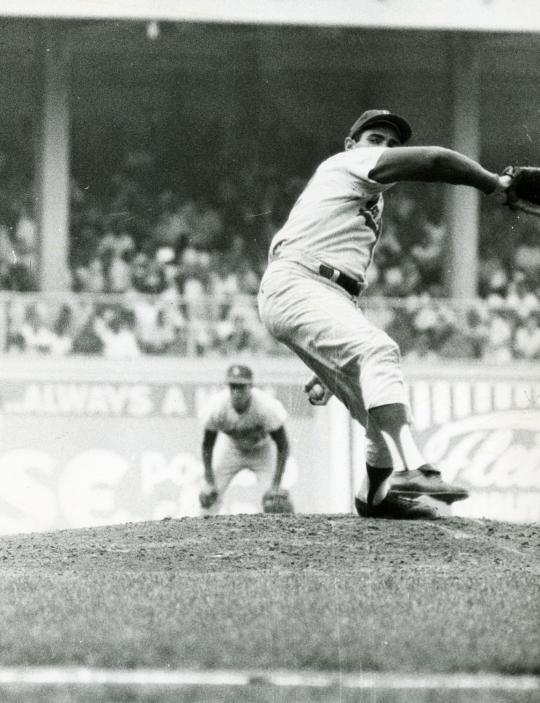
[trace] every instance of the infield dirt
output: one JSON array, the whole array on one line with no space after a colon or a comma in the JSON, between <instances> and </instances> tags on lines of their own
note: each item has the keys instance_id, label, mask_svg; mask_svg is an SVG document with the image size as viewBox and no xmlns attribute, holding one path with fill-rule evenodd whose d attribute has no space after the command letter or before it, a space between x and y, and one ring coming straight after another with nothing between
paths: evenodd
<instances>
[{"instance_id":1,"label":"infield dirt","mask_svg":"<svg viewBox=\"0 0 540 703\"><path fill-rule=\"evenodd\" d=\"M539 526L446 518L435 522L365 521L350 515L236 516L172 519L150 522L0 538L0 614L0 666L72 665L96 667L214 669L237 668L399 672L496 672L511 674L540 674ZM474 698L413 698L423 700L533 701L533 697L482 698L478 692ZM261 695L236 700L331 700L313 692L310 698L265 696ZM348 698L349 691L340 700L405 701L407 697ZM162 700L158 694L154 698L114 697L105 700ZM215 695L204 700L230 700Z\"/></svg>"}]
</instances>

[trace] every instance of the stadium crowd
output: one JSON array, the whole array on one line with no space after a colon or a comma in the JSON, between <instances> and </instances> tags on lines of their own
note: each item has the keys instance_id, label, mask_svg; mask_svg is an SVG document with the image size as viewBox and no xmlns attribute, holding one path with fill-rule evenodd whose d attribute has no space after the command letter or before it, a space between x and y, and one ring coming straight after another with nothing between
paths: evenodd
<instances>
[{"instance_id":1,"label":"stadium crowd","mask_svg":"<svg viewBox=\"0 0 540 703\"><path fill-rule=\"evenodd\" d=\"M10 353L93 354L122 358L146 354L194 355L283 352L263 331L257 316L255 297L270 241L302 187L305 178L281 173L278 168L245 166L232 174L225 172L212 188L200 182L193 188L183 181L156 185L152 178L152 157L136 151L128 155L122 167L97 189L73 180L71 185L69 294L38 294L37 267L38 235L32 199L17 180L5 178L0 191L0 290L21 294L3 296L5 351ZM537 223L525 216L511 218L500 208L485 209L481 220L479 299L460 304L445 298L442 284L447 233L436 193L417 195L413 187L405 186L387 199L384 234L376 249L364 306L399 343L406 359L472 358L503 362L513 358L540 359L540 249ZM0 155L0 176L6 160Z\"/></svg>"}]
</instances>

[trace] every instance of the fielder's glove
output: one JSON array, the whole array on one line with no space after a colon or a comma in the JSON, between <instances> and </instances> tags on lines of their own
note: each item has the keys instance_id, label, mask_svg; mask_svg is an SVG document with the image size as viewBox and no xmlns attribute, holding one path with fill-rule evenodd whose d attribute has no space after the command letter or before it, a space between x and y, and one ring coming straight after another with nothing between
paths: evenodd
<instances>
[{"instance_id":1,"label":"fielder's glove","mask_svg":"<svg viewBox=\"0 0 540 703\"><path fill-rule=\"evenodd\" d=\"M263 512L271 514L287 514L294 513L294 507L290 498L289 493L286 489L280 488L267 490L264 495L262 501Z\"/></svg>"},{"instance_id":2,"label":"fielder's glove","mask_svg":"<svg viewBox=\"0 0 540 703\"><path fill-rule=\"evenodd\" d=\"M540 168L527 166L519 167L510 166L503 170L502 176L509 176L511 180L509 185L504 191L504 197L503 204L514 210L521 210L530 214L540 215Z\"/></svg>"},{"instance_id":3,"label":"fielder's glove","mask_svg":"<svg viewBox=\"0 0 540 703\"><path fill-rule=\"evenodd\" d=\"M202 508L207 509L211 507L216 501L218 497L218 492L215 487L209 485L199 492L199 501Z\"/></svg>"}]
</instances>

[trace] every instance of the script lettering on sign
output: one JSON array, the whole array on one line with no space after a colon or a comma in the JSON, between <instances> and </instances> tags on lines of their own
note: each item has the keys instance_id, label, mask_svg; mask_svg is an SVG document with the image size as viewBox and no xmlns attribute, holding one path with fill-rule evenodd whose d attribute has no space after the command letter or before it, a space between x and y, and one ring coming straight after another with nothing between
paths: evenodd
<instances>
[{"instance_id":1,"label":"script lettering on sign","mask_svg":"<svg viewBox=\"0 0 540 703\"><path fill-rule=\"evenodd\" d=\"M524 381L436 381L418 380L411 385L410 396L416 427L421 431L426 458L442 469L445 479L467 486L471 492L471 499L455 505L457 514L521 521L540 520L540 383Z\"/></svg>"}]
</instances>

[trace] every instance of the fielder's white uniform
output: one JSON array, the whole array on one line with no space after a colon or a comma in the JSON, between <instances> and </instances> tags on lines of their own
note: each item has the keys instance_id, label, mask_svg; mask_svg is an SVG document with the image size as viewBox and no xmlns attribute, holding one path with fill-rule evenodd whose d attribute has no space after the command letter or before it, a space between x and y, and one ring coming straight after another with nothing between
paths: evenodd
<instances>
[{"instance_id":1,"label":"fielder's white uniform","mask_svg":"<svg viewBox=\"0 0 540 703\"><path fill-rule=\"evenodd\" d=\"M375 182L367 176L387 147L366 147L340 152L321 163L295 204L286 222L271 242L268 267L262 279L259 294L259 310L261 318L272 335L292 349L317 375L320 379L346 406L353 417L367 428L367 461L374 466L392 466L391 458L383 438L369 426L367 412L372 407L394 403L408 405L400 364L400 353L397 344L384 332L369 322L357 306L357 299L332 280L322 277L319 267L323 264L345 274L359 283L359 289L365 288L367 268L371 262L374 249L381 232L384 191L393 185Z\"/></svg>"},{"instance_id":2,"label":"fielder's white uniform","mask_svg":"<svg viewBox=\"0 0 540 703\"><path fill-rule=\"evenodd\" d=\"M285 424L287 413L282 403L258 388L252 388L250 405L245 412L239 414L232 406L229 389L224 389L212 398L203 421L204 429L219 433L213 450L212 461L214 480L218 493L218 500L208 511L214 513L219 512L224 493L235 475L244 469L251 470L256 476L261 500L264 492L270 488L276 467L276 446L269 433L276 431Z\"/></svg>"}]
</instances>

